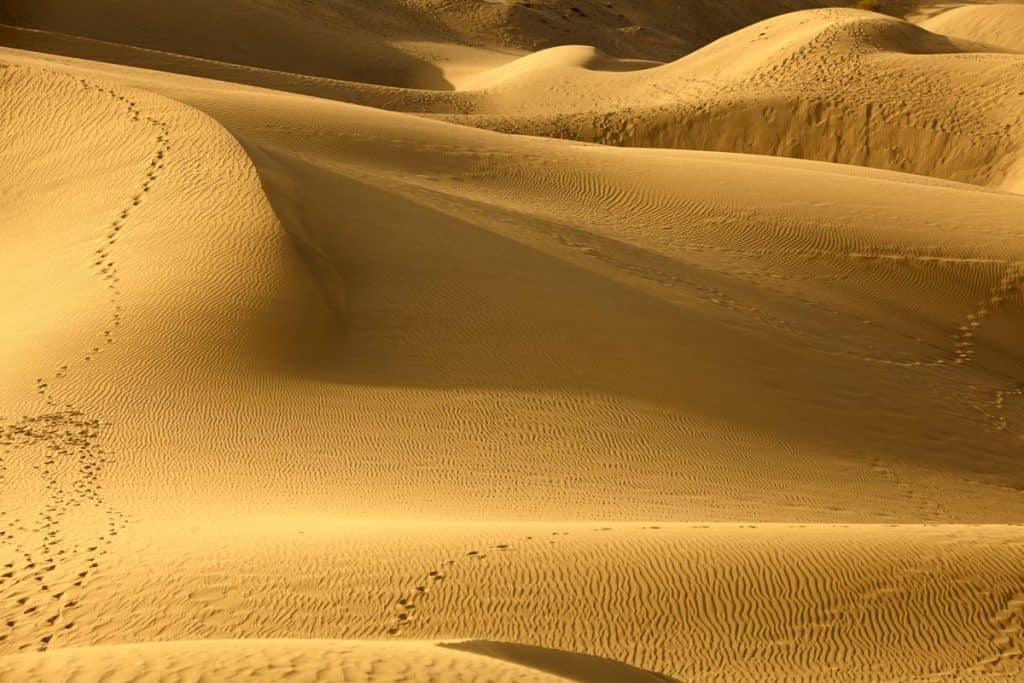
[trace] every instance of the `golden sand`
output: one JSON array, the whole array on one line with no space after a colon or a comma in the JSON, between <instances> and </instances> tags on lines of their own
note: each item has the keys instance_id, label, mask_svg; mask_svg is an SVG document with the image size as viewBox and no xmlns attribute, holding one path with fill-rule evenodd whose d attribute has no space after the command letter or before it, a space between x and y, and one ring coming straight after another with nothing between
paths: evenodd
<instances>
[{"instance_id":1,"label":"golden sand","mask_svg":"<svg viewBox=\"0 0 1024 683\"><path fill-rule=\"evenodd\" d=\"M1024 4L918 3L909 20L815 1L640 2L228 1L9 0L0 11L0 302L0 681L266 680L451 681L1019 680L1024 677L1024 316Z\"/></svg>"}]
</instances>

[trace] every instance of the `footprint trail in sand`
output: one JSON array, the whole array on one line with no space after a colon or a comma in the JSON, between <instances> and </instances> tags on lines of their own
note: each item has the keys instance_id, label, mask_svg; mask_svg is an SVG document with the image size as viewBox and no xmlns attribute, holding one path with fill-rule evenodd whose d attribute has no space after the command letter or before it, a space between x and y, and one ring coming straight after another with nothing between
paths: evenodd
<instances>
[{"instance_id":1,"label":"footprint trail in sand","mask_svg":"<svg viewBox=\"0 0 1024 683\"><path fill-rule=\"evenodd\" d=\"M34 646L44 652L58 634L74 629L76 611L81 610L87 579L97 570L111 543L127 523L125 515L104 500L102 473L116 458L102 446L102 433L107 422L84 415L60 389L61 383L79 364L88 363L116 343L116 332L124 318L119 278L114 256L120 233L129 226L132 213L152 191L171 148L168 124L141 111L135 103L112 89L77 78L82 90L99 92L123 104L123 113L132 124L153 128L155 150L148 171L138 190L105 229L101 246L92 253L92 267L109 293L110 318L101 343L62 365L50 378L38 378L35 391L44 403L46 413L0 422L0 487L17 483L3 480L10 475L6 460L34 458L31 466L46 492L41 508L33 518L21 510L0 510L3 520L2 539L8 551L0 579L0 603L6 616L0 641L16 637L20 631L40 634ZM67 517L96 518L86 527L93 528L94 538L67 532ZM31 643L23 643L18 650L31 649Z\"/></svg>"}]
</instances>

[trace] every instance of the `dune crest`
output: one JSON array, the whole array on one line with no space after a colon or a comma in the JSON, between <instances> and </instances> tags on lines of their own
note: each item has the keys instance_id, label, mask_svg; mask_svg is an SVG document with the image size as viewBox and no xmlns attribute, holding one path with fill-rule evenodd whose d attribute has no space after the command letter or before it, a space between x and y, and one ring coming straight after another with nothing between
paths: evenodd
<instances>
[{"instance_id":1,"label":"dune crest","mask_svg":"<svg viewBox=\"0 0 1024 683\"><path fill-rule=\"evenodd\" d=\"M20 680L45 680L58 677L92 681L237 680L274 682L286 678L293 681L387 682L396 680L421 681L474 681L483 678L493 681L553 683L567 679L492 659L438 647L432 643L312 640L247 640L225 641L202 641L135 644L55 650L42 654L19 655L0 660L0 674Z\"/></svg>"},{"instance_id":2,"label":"dune crest","mask_svg":"<svg viewBox=\"0 0 1024 683\"><path fill-rule=\"evenodd\" d=\"M993 46L940 35L892 17L856 10L820 9L776 17L738 31L670 64L622 75L548 68L531 72L531 78L505 82L477 98L472 115L447 118L503 131L555 136L625 146L685 148L773 155L868 166L1009 189L1016 187L1022 142L1019 123L1023 117L1021 55Z\"/></svg>"},{"instance_id":3,"label":"dune crest","mask_svg":"<svg viewBox=\"0 0 1024 683\"><path fill-rule=\"evenodd\" d=\"M476 75L464 81L459 89L470 90L483 90L493 88L513 80L529 77L538 71L543 74L552 70L566 70L579 69L616 72L637 70L659 66L660 62L645 60L629 60L610 58L592 46L576 45L565 45L536 52L495 68Z\"/></svg>"},{"instance_id":4,"label":"dune crest","mask_svg":"<svg viewBox=\"0 0 1024 683\"><path fill-rule=\"evenodd\" d=\"M990 5L968 5L954 8L921 22L921 26L930 31L973 43L987 45L997 49L1018 53L1024 52L1024 4L992 4Z\"/></svg>"},{"instance_id":5,"label":"dune crest","mask_svg":"<svg viewBox=\"0 0 1024 683\"><path fill-rule=\"evenodd\" d=\"M572 139L622 146L696 149L780 156L859 165L943 178L1013 191L1021 184L1022 54L1012 46L1019 5L979 5L939 14L917 25L883 14L846 8L812 9L771 17L714 40L695 43L689 50L662 54L663 66L643 52L618 51L596 38L591 45L560 44L525 56L506 47L516 41L444 47L442 28L428 40L395 40L394 45L451 77L439 86L380 80L363 82L343 70L317 70L250 60L257 68L230 63L232 55L203 60L54 33L7 27L0 30L10 45L276 88L385 109L437 116L454 122L501 131ZM346 57L353 66L380 59L357 55ZM445 7L441 14L465 12L458 4ZM468 12L462 18L472 24L480 17Z\"/></svg>"}]
</instances>

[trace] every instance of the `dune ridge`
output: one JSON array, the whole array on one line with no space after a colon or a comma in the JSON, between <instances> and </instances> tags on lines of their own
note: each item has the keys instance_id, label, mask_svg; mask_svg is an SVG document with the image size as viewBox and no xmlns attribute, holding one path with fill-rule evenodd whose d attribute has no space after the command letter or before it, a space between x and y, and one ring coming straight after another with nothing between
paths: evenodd
<instances>
[{"instance_id":1,"label":"dune ridge","mask_svg":"<svg viewBox=\"0 0 1024 683\"><path fill-rule=\"evenodd\" d=\"M344 72L327 79L195 60L13 28L5 29L11 45L275 87L374 107L437 116L453 122L501 131L581 140L623 146L683 148L774 155L860 165L943 178L1014 191L1021 187L1021 102L1020 52L999 45L1000 37L986 37L984 26L997 24L1012 32L1020 5L981 5L955 9L925 20L920 27L895 17L849 9L814 9L777 16L739 30L668 63L602 57L590 47L562 45L524 56L495 55L489 67L459 74L457 91L408 90L346 81ZM904 83L906 87L877 89L878 82ZM945 36L954 24L967 33Z\"/></svg>"},{"instance_id":2,"label":"dune ridge","mask_svg":"<svg viewBox=\"0 0 1024 683\"><path fill-rule=\"evenodd\" d=\"M8 0L0 12L0 23L231 62L321 76L396 85L416 83L416 87L445 87L442 79L429 78L434 54L443 64L461 53L454 46L506 51L531 52L566 43L567 36L617 57L668 61L735 30L768 17L790 11L828 5L827 0L697 0L682 7L669 0L651 0L620 2L545 0L536 2L452 0L333 0L315 5L287 0L273 0L253 6L233 0L211 7L194 0L170 8L161 2L126 2L122 0L95 0L88 6L65 7L54 0ZM269 35L276 39L272 51L261 44Z\"/></svg>"},{"instance_id":3,"label":"dune ridge","mask_svg":"<svg viewBox=\"0 0 1024 683\"><path fill-rule=\"evenodd\" d=\"M921 22L921 26L935 33L947 35L953 38L977 44L989 45L996 49L1019 53L1024 51L1024 35L1022 31L1024 4L967 5L951 9Z\"/></svg>"},{"instance_id":4,"label":"dune ridge","mask_svg":"<svg viewBox=\"0 0 1024 683\"><path fill-rule=\"evenodd\" d=\"M367 110L332 104L301 103L302 113L316 127L328 122L345 136L326 147L323 137L291 149L259 139L262 126L273 136L295 114L291 104L259 92L236 92L230 99L247 98L247 108L258 113L255 130L244 132L245 121L224 119L247 144L263 170L263 182L273 197L290 196L299 206L276 205L280 215L291 215L290 224L304 223L305 241L312 240L323 257L337 265L347 301L343 321L350 329L345 349L328 350L341 333L335 326L336 316L321 294L332 286L302 285L314 294L302 316L291 318L298 323L293 338L302 340L305 357L295 379L279 375L270 383L260 380L261 391L282 405L291 405L302 412L301 403L283 397L303 390L309 380L332 395L339 412L301 417L299 411L286 419L318 429L323 423L339 425L325 433L364 434L365 441L354 441L380 460L382 452L393 452L396 464L416 438L416 424L429 424L446 410L466 411L475 401L514 410L508 417L508 428L513 430L521 415L544 415L548 401L561 402L557 392L547 397L545 386L557 381L570 385L569 399L581 416L554 449L544 441L530 447L516 462L529 471L565 462L565 476L570 476L575 458L567 453L552 462L550 453L566 447L570 453L597 453L601 443L629 424L649 424L643 444L634 444L638 459L632 473L654 483L664 477L699 480L710 475L703 465L690 476L671 459L650 474L642 472L683 444L711 453L721 444L751 444L748 452L772 455L745 456L722 472L719 482L746 481L751 490L771 470L780 475L790 454L825 449L834 459L827 466L844 479L875 480L869 457L851 452L841 458L845 434L823 439L815 434L814 425L832 410L845 410L843 401L832 397L820 415L796 418L783 406L803 399L782 389L770 389L764 412L752 420L731 407L733 391L718 382L705 383L696 395L658 377L664 361L672 358L671 345L659 347L658 337L666 334L663 321L649 327L672 309L679 315L678 339L705 355L699 364L713 363L744 387L744 372L773 384L799 367L783 345L774 350L780 370L769 370L752 363L735 370L736 355L715 350L721 344L712 333L703 343L688 320L708 320L704 311L718 312L740 349L744 343L764 344L764 330L778 330L818 355L836 377L845 377L851 397L866 391L881 394L892 393L896 413L908 417L897 426L884 426L888 418L868 418L881 454L887 439L907 428L919 436L920 449L897 466L914 468L926 463L953 462L955 452L973 452L992 464L1000 462L999 456L986 455L968 438L945 443L946 435L930 434L926 415L936 409L975 430L1000 434L999 425L1013 423L1016 407L1011 398L1016 387L1002 376L1013 371L1010 352L989 339L988 330L1014 311L989 307L978 308L978 301L993 297L1014 300L1020 295L1006 271L1021 258L1012 239L1014 223L998 215L1019 200L1012 196L978 195L960 186L906 185L905 191L919 204L924 196L954 197L974 212L975 226L967 230L961 217L944 217L939 209L924 219L935 226L908 242L874 254L870 246L878 237L851 227L865 209L859 202L842 209L843 198L867 193L879 180L868 174L860 179L825 167L779 166L780 184L805 182L811 178L822 188L833 187L836 209L828 242L817 244L817 229L793 233L792 220L808 221L797 212L783 222L763 221L753 230L749 214L731 210L732 185L741 186L749 182L742 173L759 173L761 166L697 155L687 162L692 170L720 184L720 201L704 187L700 202L680 195L678 182L634 186L636 173L681 173L685 167L675 157L626 150L615 152L589 147L566 148L567 157L546 179L542 165L529 166L525 175L501 162L522 150L525 141L464 129L462 142L453 137L454 127L386 113L362 123ZM500 285L488 288L486 300L467 298L462 319L447 317L441 327L432 322L440 304L458 292L460 278L474 274L474 262L508 263L509 272L552 272L539 281L546 288L556 281L561 292L572 292L581 315L559 324L557 310L535 305L530 297ZM179 368L192 368L192 361L182 362L196 347L194 332L184 336L162 327L160 334L176 351L168 356L175 362L139 357L131 362L142 364L136 389L121 383L124 407L141 415L178 414L177 399L154 402L150 376L165 392L221 392L221 388L183 376ZM606 313L589 301L588 289L606 277L605 291L632 303L626 310L644 311L643 316L626 318L635 330L651 329L650 363L606 346L612 338L604 329ZM365 407L380 401L397 407L402 386L421 386L427 396L438 397L447 388L468 383L477 387L458 399L448 399L442 412L424 411L414 401L408 404L411 431L393 441L375 435L370 417L376 409ZM384 232L387 225L401 225L409 215L448 231L445 244L456 238L468 240L467 225L488 225L488 231L471 240L456 274L444 276L457 252L445 246L447 263L425 277L419 274L427 243L407 232ZM475 340L494 338L493 345L509 326L518 325L526 312L540 331L532 343L545 351L531 370L524 373L530 347L507 347L510 358L493 358L474 350ZM574 370L571 358L557 351L570 331L550 333L566 326L592 328L590 351L609 369L583 375L583 365ZM394 259L396 254L406 254L409 284L380 289L361 279L371 274L378 258ZM332 214L332 206L315 201L319 191L346 198L349 215L362 217L353 226L372 225L381 247L365 241L359 231L347 232ZM856 300L862 287L875 287L879 278L901 284L902 309L893 312ZM589 199L580 203L583 213L570 205L557 214L544 213L539 209L551 206L550 198L567 192L598 197L606 211L614 211L602 219L587 209ZM444 160L445 170L439 176L435 149L455 142L468 165L476 169L479 178L469 183L447 179L461 174L451 160ZM786 493L783 486L775 493L757 495L757 514L793 515L793 503L776 497ZM686 217L688 246L678 238L666 238L651 230L673 213ZM388 322L375 311L395 310L393 302L407 300L405 285L417 292L421 313L397 315ZM906 340L888 329L909 312L920 318L919 341ZM880 519L870 506L854 502L866 493L851 490L847 520ZM777 231L780 247L768 252L749 247L754 234ZM921 407L918 395L890 389L911 380L915 386L930 385L935 398ZM708 518L699 498L680 498L675 513ZM636 508L637 517L656 518L672 509L654 495L647 499L657 508ZM252 323L276 330L286 326L272 309ZM838 269L840 290L816 273L819 263ZM419 496L402 495L382 509L378 504L362 510L402 509ZM477 423L471 417L456 443L474 443ZM892 509L890 518L910 520L917 513L911 505ZM750 274L771 274L772 287L759 291ZM610 432L590 432L599 415L610 425L623 425ZM1007 519L1005 505L992 498L993 521ZM199 424L207 415L183 416L198 434L210 429ZM474 148L487 149L496 164L487 173L483 155L466 152ZM411 134L421 152L407 141L398 144L374 142ZM832 511L821 518L812 505L798 518L808 521L830 518ZM999 478L981 478L976 484L997 492ZM348 486L340 500L370 500L357 492ZM862 339L852 345L875 349L875 353L850 353L849 339ZM234 448L246 448L243 436L233 432L227 442ZM531 250L542 249L547 255L539 259L513 246L518 242ZM491 187L515 187L513 203ZM372 390L354 392L344 387L353 382L368 383ZM547 153L552 144L535 140L537 159ZM208 360L199 361L209 377L229 371L213 369ZM826 483L816 496L821 502L833 496ZM891 205L877 212L880 220L900 204L894 198ZM433 279L437 294L425 298L423 289ZM612 498L590 497L592 502L614 506ZM950 401L964 401L966 413L951 408ZM227 495L207 481L211 497ZM485 506L472 504L470 516L483 514ZM621 468L619 454L608 461L608 468ZM872 327L864 324L861 317L881 316ZM419 177L411 182L407 170L419 166ZM294 309L298 298L281 302L284 309ZM698 286L692 283L698 272L709 284ZM609 192L620 192L625 201L620 205ZM775 197L785 197L781 185L772 189ZM509 319L504 307L523 312ZM1012 460L1005 460L1006 474L1013 475ZM998 392L1005 392L1002 407L996 408ZM269 424L250 438L264 438ZM420 355L408 354L411 338ZM141 453L149 450L138 443L130 449ZM206 103L210 112L219 110L217 103ZM1008 447L1013 443L1010 432L1003 437ZM180 258L167 255L167 262L180 263ZM350 159L339 167L339 153ZM223 417L228 424L235 424L238 417ZM532 442L526 431L521 437L526 445ZM218 443L228 435L210 435ZM505 505L514 505L514 496L508 495ZM254 402L251 409L258 413L264 409ZM480 481L481 493L492 484ZM947 245L937 249L939 235ZM398 341L386 341L399 330ZM769 513L771 506L780 504L777 513ZM149 325L139 335L153 334ZM844 329L844 336L836 337L835 329ZM972 498L964 509L980 503ZM432 486L442 485L443 478L433 480ZM820 261L806 262L809 253ZM830 334L817 331L831 325ZM315 161L316 154L325 155L322 162ZM568 505L551 511L567 512ZM508 302L495 309L494 301ZM807 381L818 371L808 370ZM834 477L823 473L823 483ZM642 297L630 292L639 287ZM159 438L173 438L173 431ZM325 437L312 437L312 444ZM238 364L250 362L241 356Z\"/></svg>"},{"instance_id":5,"label":"dune ridge","mask_svg":"<svg viewBox=\"0 0 1024 683\"><path fill-rule=\"evenodd\" d=\"M569 70L570 64L540 67L497 89L479 95L472 115L453 119L505 131L554 136L625 146L668 147L766 154L869 166L1010 189L1019 187L1018 165L1022 114L1020 56L997 47L954 40L891 17L856 10L822 9L773 18L736 32L670 64L629 74L603 74ZM907 84L898 88L876 88L879 82Z\"/></svg>"},{"instance_id":6,"label":"dune ridge","mask_svg":"<svg viewBox=\"0 0 1024 683\"><path fill-rule=\"evenodd\" d=\"M0 662L0 670L9 676L41 678L55 676L101 678L108 681L157 681L172 678L215 677L275 681L283 676L300 681L394 680L429 681L473 681L484 677L492 681L574 681L596 683L613 679L629 683L669 682L674 680L609 660L551 649L497 642L469 641L437 644L430 642L333 641L319 640L178 641L57 650L44 654L19 655ZM545 672L565 672L566 677Z\"/></svg>"},{"instance_id":7,"label":"dune ridge","mask_svg":"<svg viewBox=\"0 0 1024 683\"><path fill-rule=\"evenodd\" d=\"M41 680L52 677L114 681L204 680L213 677L221 680L244 678L251 681L277 681L284 677L298 681L390 681L400 679L414 681L474 681L483 677L496 681L532 681L548 683L569 680L494 659L462 654L451 648L445 650L430 643L396 643L318 640L267 641L253 640L225 641L203 641L135 644L56 650L43 654L19 655L0 661L0 670L5 676Z\"/></svg>"}]
</instances>

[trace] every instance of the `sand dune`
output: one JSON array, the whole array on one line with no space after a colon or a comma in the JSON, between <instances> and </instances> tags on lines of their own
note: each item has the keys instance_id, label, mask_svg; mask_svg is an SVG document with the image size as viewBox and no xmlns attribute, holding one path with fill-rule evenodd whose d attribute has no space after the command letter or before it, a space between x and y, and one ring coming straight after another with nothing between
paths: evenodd
<instances>
[{"instance_id":1,"label":"sand dune","mask_svg":"<svg viewBox=\"0 0 1024 683\"><path fill-rule=\"evenodd\" d=\"M546 73L552 70L563 69L580 69L617 72L624 71L633 71L658 66L659 62L640 60L627 60L611 58L593 47L584 45L566 45L539 51L477 74L463 81L460 88L469 90L493 88L506 82L526 78L537 72Z\"/></svg>"},{"instance_id":2,"label":"sand dune","mask_svg":"<svg viewBox=\"0 0 1024 683\"><path fill-rule=\"evenodd\" d=\"M982 464L978 499L964 504L972 516L991 503L990 521L1011 518L998 488L1015 475L1013 433L998 429L1017 406L993 407L999 392L1013 392L1014 355L994 331L1013 322L1014 310L989 300L1014 300L1018 197L819 165L707 155L612 149L516 138L346 105L241 89L214 94L187 79L170 79L166 92L218 114L246 146L289 236L282 234L241 147L208 149L200 131L191 157L163 177L191 186L188 210L156 193L144 208L161 228L153 234L140 227L120 258L137 272L138 310L159 312L125 323L121 368L133 368L99 399L145 424L174 425L124 449L158 463L167 449L193 451L183 467L215 458L200 493L210 505L235 497L214 482L256 475L230 471L231 452L260 451L268 466L283 457L264 444L271 429L287 430L281 445L331 451L335 437L362 452L343 481L316 465L326 485L308 503L319 507L329 500L364 514L436 511L421 489L472 517L525 513L518 491L496 494L509 468L554 493L571 480L581 459L610 468L576 497L552 497L551 513L603 517L621 508L618 477L625 471L655 487L626 511L633 518L747 519L750 514L830 520L840 507L849 521L878 518L878 507L854 488L843 505L832 490L835 479L880 479L874 458L892 461L892 443L901 443L900 467L954 466L964 452ZM474 484L482 498L446 495L466 485L457 474L464 462L430 456L446 411L461 415L458 429L442 428L451 451L490 460L484 436L499 419L520 450ZM714 470L703 457L686 466L673 455L681 449L721 454L720 486L739 487L752 510L715 513L711 496L665 498L679 484L705 482ZM762 489L766 476L783 477L796 452L822 470L814 504L800 505L788 488ZM818 425L848 411L863 395L875 395L889 407L853 416L834 434L820 434ZM561 404L579 415L538 440L530 425ZM284 498L301 489L309 464L273 466ZM600 455L631 424L644 424L643 439L621 452ZM231 201L240 222L208 226L201 213ZM731 198L761 183L766 203L737 211ZM912 519L928 507L912 499L885 512L889 519ZM393 469L392 477L412 477L383 497L369 482ZM813 182L822 206L799 208L797 188ZM399 467L411 451L433 465L424 473ZM890 199L867 207L855 198L872 195L885 179ZM103 386L103 360L81 377L88 386ZM384 433L377 426L378 403L399 419ZM935 433L931 417L938 409L957 428ZM919 231L886 227L908 224L904 207L913 206ZM200 398L204 411L182 415L181 403ZM206 181L192 172L200 157L213 175ZM262 420L269 409L287 412L276 425ZM172 479L186 476L164 464L167 492ZM158 238L162 233L182 236L176 247ZM762 396L755 411L738 397ZM964 215L948 215L949 202L964 206ZM624 327L635 331L627 341L612 332ZM290 254L297 243L309 267ZM823 372L833 379L827 388L815 380ZM260 428L239 428L252 415ZM502 339L517 328L517 344Z\"/></svg>"},{"instance_id":3,"label":"sand dune","mask_svg":"<svg viewBox=\"0 0 1024 683\"><path fill-rule=\"evenodd\" d=\"M65 676L75 680L138 681L230 679L241 678L251 681L342 681L354 680L379 681L517 681L601 683L612 679L624 683L666 683L673 679L602 658L518 644L484 641L462 641L453 643L307 640L247 640L227 641L192 641L64 649L16 656L0 661L0 671L8 676L45 679Z\"/></svg>"},{"instance_id":4,"label":"sand dune","mask_svg":"<svg viewBox=\"0 0 1024 683\"><path fill-rule=\"evenodd\" d=\"M796 677L838 680L975 679L1019 676L1020 627L1024 602L1017 569L1022 559L1019 527L665 524L494 523L419 523L280 516L167 520L129 525L105 558L105 570L90 582L88 597L66 612L76 625L53 640L52 657L11 656L0 661L14 671L78 656L121 668L138 659L197 660L166 644L186 640L202 651L203 667L234 665L246 650L261 651L265 639L290 642L263 654L318 651L333 665L335 647L316 642L324 638L367 641L366 649L343 656L352 666L391 653L391 666L429 671L421 651L400 649L405 643L435 643L470 638L558 650L538 660L526 652L511 661L574 680L589 680L564 669L575 652L686 680L758 680ZM83 647L87 643L116 643L125 632L141 643L142 656ZM470 668L471 661L443 665ZM154 548L153 533L166 540Z\"/></svg>"},{"instance_id":5,"label":"sand dune","mask_svg":"<svg viewBox=\"0 0 1024 683\"><path fill-rule=\"evenodd\" d=\"M1011 44L1018 5L980 5L939 15L923 23L937 33L883 14L847 9L823 9L792 13L749 26L670 63L608 57L595 47L564 45L524 56L478 49L460 58L477 62L476 69L450 62L453 55L442 50L432 58L452 91L405 90L348 81L344 70L331 79L252 68L199 60L7 27L3 33L10 45L275 88L384 109L439 115L449 121L507 132L567 138L621 146L668 147L772 155L859 165L950 179L1017 192L1024 181L1021 130L1022 57ZM999 22L999 37L984 28ZM956 19L964 11L979 19ZM879 89L878 82L900 85Z\"/></svg>"},{"instance_id":6,"label":"sand dune","mask_svg":"<svg viewBox=\"0 0 1024 683\"><path fill-rule=\"evenodd\" d=\"M953 9L922 22L922 26L933 32L968 41L992 46L999 49L1014 52L1024 52L1024 4L994 4L992 5L964 6Z\"/></svg>"},{"instance_id":7,"label":"sand dune","mask_svg":"<svg viewBox=\"0 0 1024 683\"><path fill-rule=\"evenodd\" d=\"M533 669L504 663L498 658L461 654L458 647L441 648L431 643L400 643L310 640L286 641L241 640L178 642L56 650L45 654L20 655L0 661L0 672L7 676L40 679L72 677L78 680L135 681L244 679L251 681L278 681L285 677L293 681L342 681L355 680L378 681L473 681L477 680L549 682L587 679L558 677ZM587 658L596 661L591 681L609 680L608 676L618 675L623 665L611 669L595 658ZM651 675L634 677L636 682L665 680Z\"/></svg>"},{"instance_id":8,"label":"sand dune","mask_svg":"<svg viewBox=\"0 0 1024 683\"><path fill-rule=\"evenodd\" d=\"M504 131L558 136L625 146L674 147L775 155L870 166L1010 189L1019 187L1020 120L1024 109L1019 93L1023 88L1020 54L999 53L996 46L950 39L897 19L868 12L835 9L795 13L753 25L663 67L626 74L609 74L570 68L569 63L531 71L473 98L473 115L459 120ZM878 83L901 84L879 89Z\"/></svg>"},{"instance_id":9,"label":"sand dune","mask_svg":"<svg viewBox=\"0 0 1024 683\"><path fill-rule=\"evenodd\" d=\"M109 3L110 25L82 6L62 14L44 3L10 4L0 50L1 293L6 319L0 331L0 680L42 680L74 670L81 680L161 680L184 677L320 680L1015 680L1021 671L1024 382L1019 348L1024 260L1020 158L1021 58L1009 45L1016 8L994 6L941 14L923 25L852 9L820 9L770 18L663 65L644 50L688 50L686 23L656 1L614 7L453 3L366 4L339 0L307 12L297 3L262 3L215 46L199 5ZM762 18L769 8L736 0L699 27L705 37ZM575 14L564 42L540 29L558 10ZM225 21L240 15L234 2L208 10ZM661 40L643 43L641 25L661 26ZM174 29L142 21L151 9Z\"/></svg>"},{"instance_id":10,"label":"sand dune","mask_svg":"<svg viewBox=\"0 0 1024 683\"><path fill-rule=\"evenodd\" d=\"M799 9L829 5L825 0L699 0L682 6L671 0L625 0L621 2L550 0L523 2L512 0L336 0L318 3L278 0L256 3L228 0L211 5L200 0L169 4L153 1L98 0L69 7L58 0L8 0L0 11L0 23L248 65L349 80L415 87L445 87L427 67L438 55L443 63L459 55L456 45L488 49L534 51L572 42L589 44L617 57L668 61L726 34L767 17Z\"/></svg>"},{"instance_id":11,"label":"sand dune","mask_svg":"<svg viewBox=\"0 0 1024 683\"><path fill-rule=\"evenodd\" d=\"M285 1L252 3L235 0L212 3L201 0L174 2L109 0L70 4L57 0L31 1L10 0L0 14L3 23L238 64L306 74L410 87L448 88L438 68L380 39L380 34L395 34L406 39L436 37L442 29L423 25L426 18L421 12L401 11L401 3L359 2L306 3Z\"/></svg>"}]
</instances>

